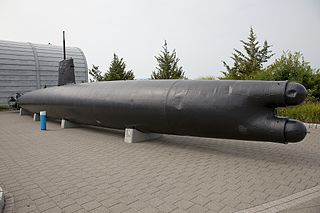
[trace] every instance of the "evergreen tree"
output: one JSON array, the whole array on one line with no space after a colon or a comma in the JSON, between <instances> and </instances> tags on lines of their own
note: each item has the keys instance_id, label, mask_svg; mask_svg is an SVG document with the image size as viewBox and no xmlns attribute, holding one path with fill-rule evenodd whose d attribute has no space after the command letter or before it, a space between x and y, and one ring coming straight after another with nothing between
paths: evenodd
<instances>
[{"instance_id":1,"label":"evergreen tree","mask_svg":"<svg viewBox=\"0 0 320 213\"><path fill-rule=\"evenodd\" d=\"M123 58L119 59L119 58L115 53L112 61L108 70L105 74L104 79L104 80L108 81L119 80L134 80L134 76L135 77L132 71L132 70L127 71L125 70L126 68L125 61L124 63Z\"/></svg>"},{"instance_id":2,"label":"evergreen tree","mask_svg":"<svg viewBox=\"0 0 320 213\"><path fill-rule=\"evenodd\" d=\"M233 50L236 51L232 54L231 58L233 61L233 67L231 67L223 60L223 64L227 70L226 72L221 72L225 75L221 79L252 79L255 74L260 71L263 67L263 63L267 62L273 55L269 49L272 45L268 45L267 41L264 41L263 47L260 46L255 33L254 32L251 26L250 31L247 41L240 40L243 45L245 51L244 53L236 49Z\"/></svg>"},{"instance_id":3,"label":"evergreen tree","mask_svg":"<svg viewBox=\"0 0 320 213\"><path fill-rule=\"evenodd\" d=\"M306 62L304 58L302 53L298 52L290 53L292 52L288 51L283 53L283 54L280 58L276 59L274 63L270 65L264 70L258 72L254 79L259 80L265 80L282 81L287 80L296 82L300 83L304 85L308 91L308 99L310 100L315 99L320 100L320 72L314 69L310 66L309 62Z\"/></svg>"},{"instance_id":4,"label":"evergreen tree","mask_svg":"<svg viewBox=\"0 0 320 213\"><path fill-rule=\"evenodd\" d=\"M103 81L104 77L101 73L100 69L99 71L99 66L92 65L92 69L89 69L89 73L93 78L93 80L90 79L91 82L96 81Z\"/></svg>"},{"instance_id":5,"label":"evergreen tree","mask_svg":"<svg viewBox=\"0 0 320 213\"><path fill-rule=\"evenodd\" d=\"M180 67L178 66L179 58L177 58L175 49L171 54L168 50L167 43L166 40L160 55L157 57L156 55L155 57L158 63L158 66L156 67L157 71L153 71L151 77L151 79L185 79L184 72L181 66Z\"/></svg>"}]
</instances>

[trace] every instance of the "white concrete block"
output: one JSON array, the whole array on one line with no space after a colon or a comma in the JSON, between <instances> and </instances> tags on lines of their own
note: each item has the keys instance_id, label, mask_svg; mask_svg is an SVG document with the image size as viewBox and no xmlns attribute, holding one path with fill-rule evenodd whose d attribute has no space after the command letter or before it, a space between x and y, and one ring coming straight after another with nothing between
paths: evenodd
<instances>
[{"instance_id":1,"label":"white concrete block","mask_svg":"<svg viewBox=\"0 0 320 213\"><path fill-rule=\"evenodd\" d=\"M1 187L0 188L0 213L2 213L4 208L4 193Z\"/></svg>"},{"instance_id":2,"label":"white concrete block","mask_svg":"<svg viewBox=\"0 0 320 213\"><path fill-rule=\"evenodd\" d=\"M40 117L38 113L34 113L33 118L34 121L39 121L40 119Z\"/></svg>"},{"instance_id":3,"label":"white concrete block","mask_svg":"<svg viewBox=\"0 0 320 213\"><path fill-rule=\"evenodd\" d=\"M30 115L30 112L22 108L20 108L19 115L21 116L26 115Z\"/></svg>"},{"instance_id":4,"label":"white concrete block","mask_svg":"<svg viewBox=\"0 0 320 213\"><path fill-rule=\"evenodd\" d=\"M146 133L136 130L137 129L126 128L125 131L125 136L124 141L128 143L136 143L145 141L152 140L159 138L163 135L162 134L152 133Z\"/></svg>"},{"instance_id":5,"label":"white concrete block","mask_svg":"<svg viewBox=\"0 0 320 213\"><path fill-rule=\"evenodd\" d=\"M79 126L78 125L74 123L64 119L62 119L61 122L61 128L71 128Z\"/></svg>"}]
</instances>

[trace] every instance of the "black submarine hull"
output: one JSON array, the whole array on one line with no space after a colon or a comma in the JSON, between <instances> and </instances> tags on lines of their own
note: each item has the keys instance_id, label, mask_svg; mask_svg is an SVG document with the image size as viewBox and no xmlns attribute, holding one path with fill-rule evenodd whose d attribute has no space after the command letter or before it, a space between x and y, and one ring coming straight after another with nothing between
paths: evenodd
<instances>
[{"instance_id":1,"label":"black submarine hull","mask_svg":"<svg viewBox=\"0 0 320 213\"><path fill-rule=\"evenodd\" d=\"M304 101L307 95L305 88L300 84L283 81L206 81L184 80L136 80L132 81L116 81L76 84L47 88L34 91L25 94L18 99L19 106L28 111L36 113L46 111L48 117L64 119L77 123L118 129L133 128L143 132L148 132L216 138L236 139L241 140L266 141L284 143L301 141L306 136L306 129L304 124L298 121L275 116L275 108L298 105Z\"/></svg>"}]
</instances>

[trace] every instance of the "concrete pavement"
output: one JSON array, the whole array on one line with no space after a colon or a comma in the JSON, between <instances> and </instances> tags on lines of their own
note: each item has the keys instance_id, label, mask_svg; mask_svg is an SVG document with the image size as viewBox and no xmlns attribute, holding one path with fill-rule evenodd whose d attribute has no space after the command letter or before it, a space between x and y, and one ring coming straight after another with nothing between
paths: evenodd
<instances>
[{"instance_id":1,"label":"concrete pavement","mask_svg":"<svg viewBox=\"0 0 320 213\"><path fill-rule=\"evenodd\" d=\"M173 136L166 136L150 142L131 144L123 142L124 132L90 127L82 127L62 130L59 123L48 122L48 131L39 131L39 122L34 122L31 116L20 116L15 112L0 112L0 186L11 194L14 201L14 212L175 212L233 212L256 207L279 200L318 186L320 182L320 129L312 129L304 141L299 143L286 145L282 144ZM316 198L310 198L310 202L316 202Z\"/></svg>"}]
</instances>

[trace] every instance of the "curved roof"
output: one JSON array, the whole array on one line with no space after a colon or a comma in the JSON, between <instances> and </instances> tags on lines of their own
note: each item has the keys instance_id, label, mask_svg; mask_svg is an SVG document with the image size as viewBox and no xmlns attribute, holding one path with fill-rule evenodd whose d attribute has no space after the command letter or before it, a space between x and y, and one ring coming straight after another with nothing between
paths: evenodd
<instances>
[{"instance_id":1,"label":"curved roof","mask_svg":"<svg viewBox=\"0 0 320 213\"><path fill-rule=\"evenodd\" d=\"M63 60L63 53L62 46L59 46L47 44L36 44L28 42L17 42L0 40L0 104L7 104L8 97L18 92L25 92L45 87L56 86L58 79L58 71L59 61ZM76 47L66 47L67 58L73 57L74 61L76 82L79 83L88 81L88 69L85 56L81 49Z\"/></svg>"}]
</instances>

